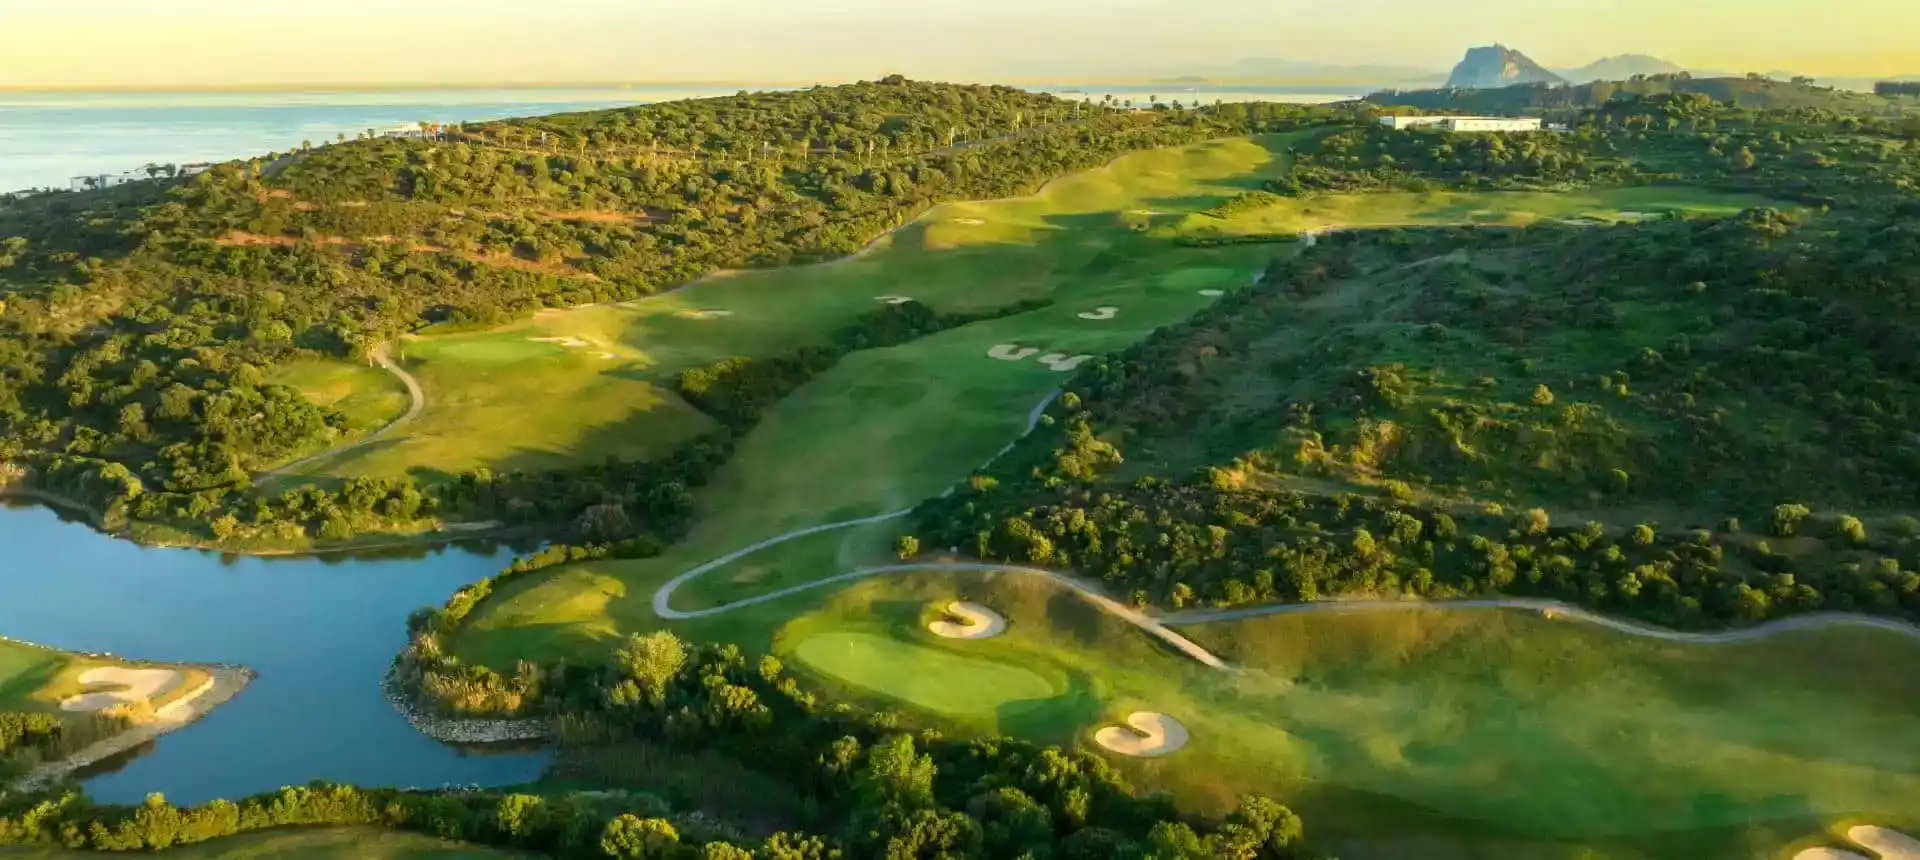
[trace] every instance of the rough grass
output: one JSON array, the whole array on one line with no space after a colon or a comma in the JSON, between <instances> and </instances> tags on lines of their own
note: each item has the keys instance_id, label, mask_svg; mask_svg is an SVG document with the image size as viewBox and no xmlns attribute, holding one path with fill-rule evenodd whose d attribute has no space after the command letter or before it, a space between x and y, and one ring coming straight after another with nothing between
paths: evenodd
<instances>
[{"instance_id":1,"label":"rough grass","mask_svg":"<svg viewBox=\"0 0 1920 860\"><path fill-rule=\"evenodd\" d=\"M465 860L469 858L517 858L531 855L445 841L423 835L357 827L328 827L273 830L236 836L167 850L166 857L184 860L262 860L288 858L296 860ZM100 857L99 853L49 849L0 849L0 858L18 858L22 860L78 860Z\"/></svg>"},{"instance_id":2,"label":"rough grass","mask_svg":"<svg viewBox=\"0 0 1920 860\"><path fill-rule=\"evenodd\" d=\"M347 420L346 432L340 441L347 441L383 426L403 414L408 405L407 393L401 382L378 367L339 361L307 360L274 367L268 382L294 388L316 403L340 411Z\"/></svg>"}]
</instances>

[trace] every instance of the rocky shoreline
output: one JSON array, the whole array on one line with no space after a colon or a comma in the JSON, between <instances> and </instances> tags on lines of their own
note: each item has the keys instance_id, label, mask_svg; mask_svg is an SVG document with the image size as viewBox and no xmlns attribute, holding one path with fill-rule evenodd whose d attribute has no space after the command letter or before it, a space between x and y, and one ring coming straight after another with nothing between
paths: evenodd
<instances>
[{"instance_id":1,"label":"rocky shoreline","mask_svg":"<svg viewBox=\"0 0 1920 860\"><path fill-rule=\"evenodd\" d=\"M383 696L419 732L444 743L465 744L486 744L546 740L552 737L551 728L545 720L535 718L515 719L451 718L430 713L398 683L396 673L390 670L382 683Z\"/></svg>"}]
</instances>

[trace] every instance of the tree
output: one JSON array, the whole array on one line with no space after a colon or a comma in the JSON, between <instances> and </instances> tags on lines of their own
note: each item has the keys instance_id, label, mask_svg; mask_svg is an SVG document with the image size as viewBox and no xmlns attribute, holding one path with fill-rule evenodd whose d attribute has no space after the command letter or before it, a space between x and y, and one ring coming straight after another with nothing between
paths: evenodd
<instances>
[{"instance_id":1,"label":"tree","mask_svg":"<svg viewBox=\"0 0 1920 860\"><path fill-rule=\"evenodd\" d=\"M898 735L869 747L867 754L867 767L858 781L863 805L871 808L890 804L910 808L926 808L934 805L933 781L936 770L931 757L917 753L912 735Z\"/></svg>"},{"instance_id":2,"label":"tree","mask_svg":"<svg viewBox=\"0 0 1920 860\"><path fill-rule=\"evenodd\" d=\"M1834 529L1836 534L1851 543L1858 544L1866 542L1867 538L1867 531L1862 521L1851 515L1841 515L1836 519Z\"/></svg>"},{"instance_id":3,"label":"tree","mask_svg":"<svg viewBox=\"0 0 1920 860\"><path fill-rule=\"evenodd\" d=\"M1740 172L1752 171L1757 165L1757 158L1750 148L1743 145L1731 158L1730 165L1733 170Z\"/></svg>"},{"instance_id":4,"label":"tree","mask_svg":"<svg viewBox=\"0 0 1920 860\"><path fill-rule=\"evenodd\" d=\"M1554 395L1550 388L1544 384L1539 384L1534 390L1531 398L1533 405L1543 407L1550 406L1554 403L1555 399Z\"/></svg>"},{"instance_id":5,"label":"tree","mask_svg":"<svg viewBox=\"0 0 1920 860\"><path fill-rule=\"evenodd\" d=\"M1644 522L1633 527L1631 539L1635 545L1644 547L1653 545L1656 538L1656 532L1652 526Z\"/></svg>"},{"instance_id":6,"label":"tree","mask_svg":"<svg viewBox=\"0 0 1920 860\"><path fill-rule=\"evenodd\" d=\"M896 555L903 561L911 559L919 555L921 550L920 540L914 535L902 535L896 543Z\"/></svg>"},{"instance_id":7,"label":"tree","mask_svg":"<svg viewBox=\"0 0 1920 860\"><path fill-rule=\"evenodd\" d=\"M1772 534L1777 537L1793 537L1797 532L1800 522L1811 514L1810 508L1799 504L1788 503L1777 505L1772 511Z\"/></svg>"},{"instance_id":8,"label":"tree","mask_svg":"<svg viewBox=\"0 0 1920 860\"><path fill-rule=\"evenodd\" d=\"M668 820L654 818L642 819L631 814L622 814L608 822L600 841L601 849L607 856L624 860L668 860L678 853L679 835Z\"/></svg>"},{"instance_id":9,"label":"tree","mask_svg":"<svg viewBox=\"0 0 1920 860\"><path fill-rule=\"evenodd\" d=\"M616 664L630 677L638 693L657 708L664 704L668 689L687 663L688 656L685 644L670 631L658 631L644 636L635 635L630 638L627 645L615 653Z\"/></svg>"}]
</instances>

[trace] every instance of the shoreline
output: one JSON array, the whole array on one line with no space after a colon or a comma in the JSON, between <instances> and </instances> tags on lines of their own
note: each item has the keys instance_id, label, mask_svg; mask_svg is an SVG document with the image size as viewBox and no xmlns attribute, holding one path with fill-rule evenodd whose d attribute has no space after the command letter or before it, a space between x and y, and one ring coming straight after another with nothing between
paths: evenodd
<instances>
[{"instance_id":1,"label":"shoreline","mask_svg":"<svg viewBox=\"0 0 1920 860\"><path fill-rule=\"evenodd\" d=\"M389 669L381 681L382 696L419 733L442 743L462 745L475 744L492 744L551 740L555 736L547 721L537 718L506 719L502 718L456 718L439 716L426 712L417 699L399 686L396 666Z\"/></svg>"},{"instance_id":2,"label":"shoreline","mask_svg":"<svg viewBox=\"0 0 1920 860\"><path fill-rule=\"evenodd\" d=\"M194 690L156 710L150 719L133 725L123 732L90 745L58 761L42 763L16 782L13 788L22 792L34 792L69 776L77 770L128 751L192 724L237 695L258 676L246 667L215 664L179 664L187 667L205 669L210 677Z\"/></svg>"}]
</instances>

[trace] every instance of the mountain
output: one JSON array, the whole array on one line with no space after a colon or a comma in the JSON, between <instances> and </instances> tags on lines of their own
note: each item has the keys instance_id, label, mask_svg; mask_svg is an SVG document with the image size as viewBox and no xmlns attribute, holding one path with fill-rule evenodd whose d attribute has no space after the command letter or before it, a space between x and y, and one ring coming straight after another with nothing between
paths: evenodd
<instances>
[{"instance_id":1,"label":"mountain","mask_svg":"<svg viewBox=\"0 0 1920 860\"><path fill-rule=\"evenodd\" d=\"M1656 57L1642 54L1624 54L1598 60L1585 66L1574 69L1560 70L1561 76L1574 83L1583 83L1602 80L1611 81L1628 80L1637 75L1651 76L1686 71L1682 66Z\"/></svg>"},{"instance_id":2,"label":"mountain","mask_svg":"<svg viewBox=\"0 0 1920 860\"><path fill-rule=\"evenodd\" d=\"M1448 80L1447 87L1466 89L1490 89L1522 84L1536 84L1565 85L1567 80L1543 67L1521 52L1497 44L1469 49L1464 58L1453 70Z\"/></svg>"}]
</instances>

